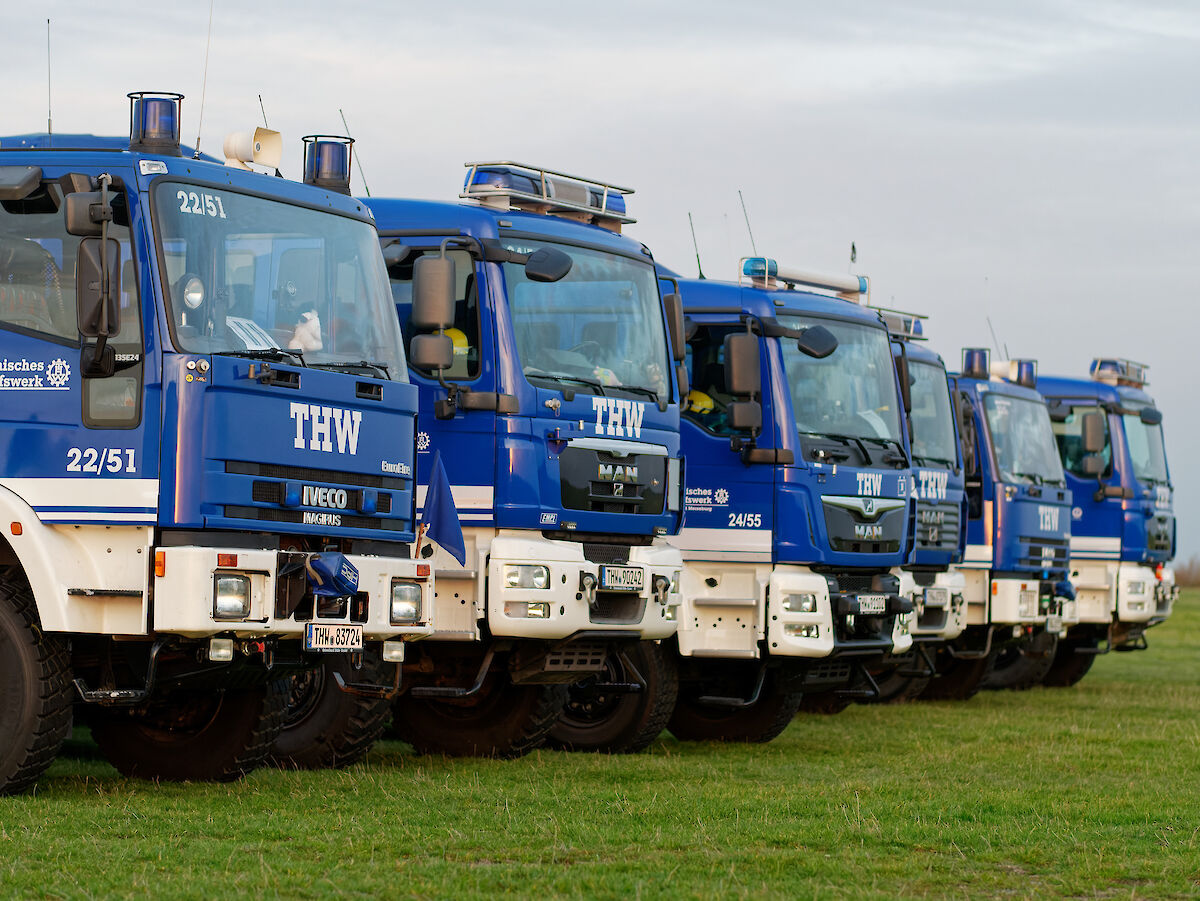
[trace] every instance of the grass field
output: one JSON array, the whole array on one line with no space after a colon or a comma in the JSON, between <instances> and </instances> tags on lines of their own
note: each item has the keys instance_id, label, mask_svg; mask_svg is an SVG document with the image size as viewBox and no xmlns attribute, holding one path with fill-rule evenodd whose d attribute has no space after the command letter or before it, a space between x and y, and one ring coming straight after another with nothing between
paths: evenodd
<instances>
[{"instance_id":1,"label":"grass field","mask_svg":"<svg viewBox=\"0 0 1200 901\"><path fill-rule=\"evenodd\" d=\"M122 779L102 760L77 757L56 762L35 797L0 799L0 895L42 897L181 896L350 897L593 896L1003 897L1146 898L1200 895L1200 592L1189 592L1169 622L1151 633L1149 652L1103 656L1077 688L983 695L969 702L851 709L837 716L797 719L779 740L765 746L684 745L665 735L643 756L603 757L547 752L509 763L417 757L398 743L382 743L365 764L341 773L259 772L234 785L159 785Z\"/></svg>"}]
</instances>

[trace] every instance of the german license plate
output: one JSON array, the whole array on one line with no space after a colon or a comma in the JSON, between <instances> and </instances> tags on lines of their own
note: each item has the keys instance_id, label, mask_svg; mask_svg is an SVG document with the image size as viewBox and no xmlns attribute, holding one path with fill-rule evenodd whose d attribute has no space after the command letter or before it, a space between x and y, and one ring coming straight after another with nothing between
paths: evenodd
<instances>
[{"instance_id":1,"label":"german license plate","mask_svg":"<svg viewBox=\"0 0 1200 901\"><path fill-rule=\"evenodd\" d=\"M949 589L945 587L932 587L924 589L924 602L927 607L944 607L948 605L949 601Z\"/></svg>"},{"instance_id":2,"label":"german license plate","mask_svg":"<svg viewBox=\"0 0 1200 901\"><path fill-rule=\"evenodd\" d=\"M1052 633L1057 633L1061 632L1063 625L1063 619L1061 615L1048 615L1046 622L1046 631Z\"/></svg>"},{"instance_id":3,"label":"german license plate","mask_svg":"<svg viewBox=\"0 0 1200 901\"><path fill-rule=\"evenodd\" d=\"M600 588L604 590L639 592L644 588L644 571L641 567L608 565L600 565Z\"/></svg>"},{"instance_id":4,"label":"german license plate","mask_svg":"<svg viewBox=\"0 0 1200 901\"><path fill-rule=\"evenodd\" d=\"M886 611L887 603L887 595L860 595L858 598L858 608L860 614L882 614Z\"/></svg>"},{"instance_id":5,"label":"german license plate","mask_svg":"<svg viewBox=\"0 0 1200 901\"><path fill-rule=\"evenodd\" d=\"M359 651L363 650L363 626L359 624L338 624L306 623L303 646L305 650L320 652Z\"/></svg>"}]
</instances>

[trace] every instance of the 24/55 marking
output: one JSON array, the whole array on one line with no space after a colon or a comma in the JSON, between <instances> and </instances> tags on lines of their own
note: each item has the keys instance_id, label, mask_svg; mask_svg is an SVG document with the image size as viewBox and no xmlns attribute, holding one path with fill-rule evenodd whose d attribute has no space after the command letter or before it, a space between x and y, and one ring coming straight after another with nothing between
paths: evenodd
<instances>
[{"instance_id":1,"label":"24/55 marking","mask_svg":"<svg viewBox=\"0 0 1200 901\"><path fill-rule=\"evenodd\" d=\"M131 473L136 472L135 457L135 449L103 448L84 448L72 447L67 450L67 460L66 471L99 474L106 471L110 473L126 472Z\"/></svg>"},{"instance_id":2,"label":"24/55 marking","mask_svg":"<svg viewBox=\"0 0 1200 901\"><path fill-rule=\"evenodd\" d=\"M729 518L728 527L733 528L761 528L762 524L762 514L758 513L743 513L737 514L729 513Z\"/></svg>"}]
</instances>

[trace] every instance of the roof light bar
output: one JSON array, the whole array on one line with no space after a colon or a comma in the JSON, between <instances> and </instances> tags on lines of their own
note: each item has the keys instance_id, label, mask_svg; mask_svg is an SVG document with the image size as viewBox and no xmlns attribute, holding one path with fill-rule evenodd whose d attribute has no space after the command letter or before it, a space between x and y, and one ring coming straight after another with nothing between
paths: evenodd
<instances>
[{"instance_id":1,"label":"roof light bar","mask_svg":"<svg viewBox=\"0 0 1200 901\"><path fill-rule=\"evenodd\" d=\"M904 340L926 340L924 333L923 320L928 319L926 315L906 312L884 308L876 308L887 327L890 335L893 339Z\"/></svg>"},{"instance_id":2,"label":"roof light bar","mask_svg":"<svg viewBox=\"0 0 1200 901\"><path fill-rule=\"evenodd\" d=\"M1090 368L1091 378L1106 384L1126 386L1140 388L1148 384L1147 372L1149 368L1147 364L1138 363L1124 358L1095 358L1092 362Z\"/></svg>"},{"instance_id":3,"label":"roof light bar","mask_svg":"<svg viewBox=\"0 0 1200 901\"><path fill-rule=\"evenodd\" d=\"M779 265L775 259L762 257L744 257L739 262L739 284L744 276L749 278L756 287L773 287L770 282L782 282L790 288L800 286L835 292L840 298L859 303L863 295L869 295L869 280L866 276L823 274Z\"/></svg>"},{"instance_id":4,"label":"roof light bar","mask_svg":"<svg viewBox=\"0 0 1200 901\"><path fill-rule=\"evenodd\" d=\"M991 375L1002 380L1028 388L1035 388L1037 381L1037 361L1030 359L1016 359L1018 360L997 361L991 364L990 371Z\"/></svg>"},{"instance_id":5,"label":"roof light bar","mask_svg":"<svg viewBox=\"0 0 1200 901\"><path fill-rule=\"evenodd\" d=\"M485 205L504 210L519 209L540 214L554 214L593 223L619 233L621 224L632 223L637 220L627 215L625 196L634 193L633 189L569 174L560 171L505 160L490 162L466 162L468 171L460 197L479 201Z\"/></svg>"},{"instance_id":6,"label":"roof light bar","mask_svg":"<svg viewBox=\"0 0 1200 901\"><path fill-rule=\"evenodd\" d=\"M130 150L176 156L181 156L180 141L180 116L181 104L184 95L171 92L141 91L127 94L130 101Z\"/></svg>"}]
</instances>

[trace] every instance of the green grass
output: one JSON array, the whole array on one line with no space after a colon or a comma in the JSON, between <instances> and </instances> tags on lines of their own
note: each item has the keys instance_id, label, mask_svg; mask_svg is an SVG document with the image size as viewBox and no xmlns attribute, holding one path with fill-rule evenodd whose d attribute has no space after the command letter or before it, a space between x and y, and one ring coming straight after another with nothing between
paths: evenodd
<instances>
[{"instance_id":1,"label":"green grass","mask_svg":"<svg viewBox=\"0 0 1200 901\"><path fill-rule=\"evenodd\" d=\"M1171 621L1151 632L1149 652L1103 656L1076 689L986 694L969 702L852 708L837 716L800 718L770 745L742 747L679 743L665 736L643 756L605 757L544 752L510 763L415 757L401 744L383 743L364 764L347 771L305 774L261 771L234 785L161 785L122 779L101 759L64 758L55 764L34 797L0 799L0 896L64 897L119 896L381 897L550 896L1005 897L1141 898L1200 895L1200 657L1200 592L1185 595Z\"/></svg>"}]
</instances>

